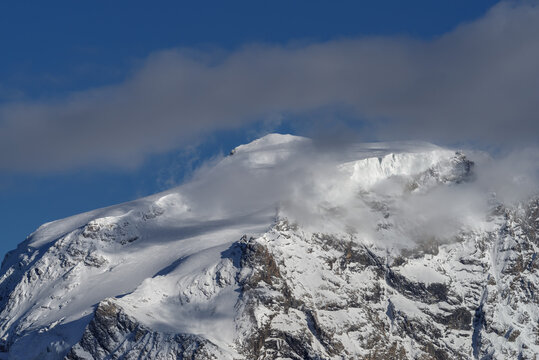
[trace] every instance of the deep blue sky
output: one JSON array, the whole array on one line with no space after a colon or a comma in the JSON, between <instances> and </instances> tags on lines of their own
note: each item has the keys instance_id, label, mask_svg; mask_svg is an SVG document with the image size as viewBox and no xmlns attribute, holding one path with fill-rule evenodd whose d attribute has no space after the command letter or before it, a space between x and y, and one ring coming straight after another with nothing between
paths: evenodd
<instances>
[{"instance_id":1,"label":"deep blue sky","mask_svg":"<svg viewBox=\"0 0 539 360\"><path fill-rule=\"evenodd\" d=\"M234 49L248 43L286 44L292 41L316 41L375 35L400 35L429 40L449 31L459 24L480 18L496 1L390 1L206 1L190 2L168 1L153 2L131 1L4 1L0 5L0 104L27 100L60 98L67 93L120 82L130 75L148 55L156 51L176 47ZM123 170L90 168L43 174L25 173L0 173L0 255L13 248L42 223L92 209L130 200L162 190L179 181L200 162L252 139L265 130L258 126L212 134L201 146L153 156L137 169ZM284 124L271 130L302 133L301 125L293 126ZM18 145L25 146L23 138Z\"/></svg>"}]
</instances>

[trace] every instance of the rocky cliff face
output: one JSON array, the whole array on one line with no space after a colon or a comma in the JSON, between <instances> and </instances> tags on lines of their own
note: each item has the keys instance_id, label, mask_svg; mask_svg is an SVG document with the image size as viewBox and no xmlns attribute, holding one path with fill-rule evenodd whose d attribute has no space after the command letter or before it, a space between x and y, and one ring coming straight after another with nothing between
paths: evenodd
<instances>
[{"instance_id":1,"label":"rocky cliff face","mask_svg":"<svg viewBox=\"0 0 539 360\"><path fill-rule=\"evenodd\" d=\"M539 259L539 197L506 204L491 196L478 214L459 210L457 206L471 196L478 167L463 154L437 149L383 153L372 150L354 153L332 165L338 177L328 182L327 161L317 167L323 169L322 177L311 167L297 175L297 168L280 165L309 144L303 139L273 136L239 148L203 177L219 179L216 183L200 180L163 194L44 225L4 259L0 281L0 358L23 359L535 359L539 351ZM216 202L209 185L216 187L230 175L239 173L263 182L264 189L279 178L286 179L286 194L276 206L231 197L231 203ZM278 174L268 183L262 181L271 174ZM251 183L242 184L242 191L248 191ZM300 188L288 187L301 179ZM226 217L218 210L227 209Z\"/></svg>"},{"instance_id":2,"label":"rocky cliff face","mask_svg":"<svg viewBox=\"0 0 539 360\"><path fill-rule=\"evenodd\" d=\"M80 341L73 346L65 358L71 360L94 359L138 359L142 358L155 359L188 359L192 360L211 359L216 359L223 356L218 347L202 337L190 334L169 334L157 332L147 328L128 316L111 301L105 300L97 306L93 318L86 328Z\"/></svg>"},{"instance_id":3,"label":"rocky cliff face","mask_svg":"<svg viewBox=\"0 0 539 360\"><path fill-rule=\"evenodd\" d=\"M244 308L242 319L247 324L256 324L255 329L241 343L248 358L336 359L345 358L370 359L408 359L535 358L539 344L537 316L538 294L535 286L538 282L536 257L538 241L536 236L538 200L533 200L522 208L505 212L497 219L501 227L490 232L462 234L457 242L429 249L426 254L422 248L408 256L388 257L383 250L364 246L353 237L318 234L307 234L283 221L279 222L272 231L257 239L251 239L245 247L247 267L252 269L241 283ZM432 272L427 280L420 272Z\"/></svg>"}]
</instances>

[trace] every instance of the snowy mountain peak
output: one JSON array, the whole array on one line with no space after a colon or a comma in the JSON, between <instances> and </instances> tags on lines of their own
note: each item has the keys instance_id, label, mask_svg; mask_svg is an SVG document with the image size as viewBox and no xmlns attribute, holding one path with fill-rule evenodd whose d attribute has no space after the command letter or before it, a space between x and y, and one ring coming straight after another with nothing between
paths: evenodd
<instances>
[{"instance_id":1,"label":"snowy mountain peak","mask_svg":"<svg viewBox=\"0 0 539 360\"><path fill-rule=\"evenodd\" d=\"M304 137L285 134L271 133L253 141L247 144L241 145L233 149L234 153L238 152L263 151L278 151L288 147L293 147L294 145L301 144L310 143L310 139Z\"/></svg>"},{"instance_id":2,"label":"snowy mountain peak","mask_svg":"<svg viewBox=\"0 0 539 360\"><path fill-rule=\"evenodd\" d=\"M141 358L202 359L405 359L532 358L539 350L537 337L539 314L538 295L539 197L531 193L525 201L505 202L491 197L498 189L488 160L422 143L349 144L327 152L308 138L272 134L236 148L233 155L201 168L190 182L160 194L45 224L5 258L0 274L0 359L137 359Z\"/></svg>"}]
</instances>

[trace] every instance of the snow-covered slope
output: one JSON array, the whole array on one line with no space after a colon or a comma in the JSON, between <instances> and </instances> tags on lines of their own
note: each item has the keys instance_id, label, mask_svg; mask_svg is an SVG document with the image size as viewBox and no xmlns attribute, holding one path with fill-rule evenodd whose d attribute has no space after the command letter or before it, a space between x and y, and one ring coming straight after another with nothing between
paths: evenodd
<instances>
[{"instance_id":1,"label":"snow-covered slope","mask_svg":"<svg viewBox=\"0 0 539 360\"><path fill-rule=\"evenodd\" d=\"M532 358L539 352L538 261L539 198L536 192L519 192L527 197L501 198L495 194L498 182L490 181L493 161L481 153L465 154L422 143L387 143L346 145L336 151L322 150L307 138L273 134L234 149L230 155L199 170L190 182L161 194L45 224L5 257L0 274L0 359L278 359L457 359L488 358L503 359Z\"/></svg>"}]
</instances>

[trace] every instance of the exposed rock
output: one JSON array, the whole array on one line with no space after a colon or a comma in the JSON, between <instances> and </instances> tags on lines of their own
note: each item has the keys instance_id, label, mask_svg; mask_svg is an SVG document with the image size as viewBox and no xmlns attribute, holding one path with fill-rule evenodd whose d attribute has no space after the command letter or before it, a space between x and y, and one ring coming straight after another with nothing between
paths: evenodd
<instances>
[{"instance_id":1,"label":"exposed rock","mask_svg":"<svg viewBox=\"0 0 539 360\"><path fill-rule=\"evenodd\" d=\"M128 316L111 300L105 300L98 305L93 318L87 327L80 342L76 344L66 356L65 360L82 360L93 359L97 360L112 359L173 359L198 360L219 359L225 355L211 342L195 335L187 334L165 334L148 329Z\"/></svg>"}]
</instances>

